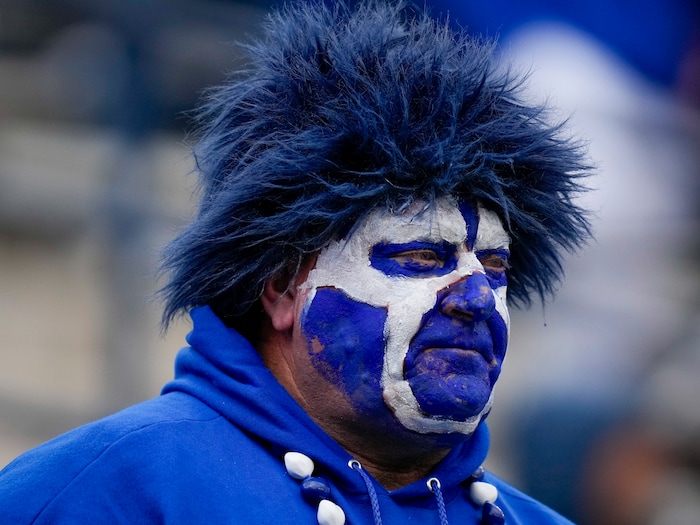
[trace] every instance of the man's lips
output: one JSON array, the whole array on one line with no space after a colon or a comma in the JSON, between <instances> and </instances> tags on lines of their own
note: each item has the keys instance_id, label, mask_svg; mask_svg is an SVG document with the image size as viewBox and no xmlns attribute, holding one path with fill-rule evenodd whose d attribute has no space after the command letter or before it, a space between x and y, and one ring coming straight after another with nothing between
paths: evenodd
<instances>
[{"instance_id":1,"label":"man's lips","mask_svg":"<svg viewBox=\"0 0 700 525\"><path fill-rule=\"evenodd\" d=\"M433 353L431 352L447 353L454 354L456 358L461 354L478 354L489 363L495 360L494 354L492 346L482 345L478 346L473 344L466 343L456 344L446 344L444 343L430 344L411 345L411 349L408 354L416 357L421 354L426 352Z\"/></svg>"},{"instance_id":2,"label":"man's lips","mask_svg":"<svg viewBox=\"0 0 700 525\"><path fill-rule=\"evenodd\" d=\"M433 349L451 349L467 351L474 351L482 355L486 361L491 362L494 358L495 354L493 333L487 323L476 323L470 326L462 326L442 317L437 317L430 320L419 329L409 346L408 355L413 355Z\"/></svg>"},{"instance_id":3,"label":"man's lips","mask_svg":"<svg viewBox=\"0 0 700 525\"><path fill-rule=\"evenodd\" d=\"M427 318L409 345L404 364L404 377L408 378L428 371L449 376L456 374L490 374L501 366L499 356L506 350L499 345L500 338L495 336L489 323L483 322L466 325L459 323L448 317L439 315L432 315Z\"/></svg>"},{"instance_id":4,"label":"man's lips","mask_svg":"<svg viewBox=\"0 0 700 525\"><path fill-rule=\"evenodd\" d=\"M408 357L405 362L405 375L406 379L425 373L435 373L442 376L463 375L484 375L496 364L494 359L488 359L489 351L463 347L450 347L440 346L424 348Z\"/></svg>"}]
</instances>

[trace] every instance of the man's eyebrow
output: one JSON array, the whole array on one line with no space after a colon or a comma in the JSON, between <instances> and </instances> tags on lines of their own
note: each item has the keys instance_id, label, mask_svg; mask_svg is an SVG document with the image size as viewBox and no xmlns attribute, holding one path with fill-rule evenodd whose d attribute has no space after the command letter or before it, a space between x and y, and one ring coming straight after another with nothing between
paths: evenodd
<instances>
[{"instance_id":1,"label":"man's eyebrow","mask_svg":"<svg viewBox=\"0 0 700 525\"><path fill-rule=\"evenodd\" d=\"M407 251L414 249L430 248L440 250L447 252L454 252L456 249L456 244L446 240L422 239L417 239L405 242L392 242L382 241L372 246L371 251L373 255L384 255L388 252L394 252L402 250Z\"/></svg>"},{"instance_id":2,"label":"man's eyebrow","mask_svg":"<svg viewBox=\"0 0 700 525\"><path fill-rule=\"evenodd\" d=\"M483 249L475 250L475 253L482 255L495 254L499 255L510 256L510 249L503 247L497 247L495 248L487 248Z\"/></svg>"}]
</instances>

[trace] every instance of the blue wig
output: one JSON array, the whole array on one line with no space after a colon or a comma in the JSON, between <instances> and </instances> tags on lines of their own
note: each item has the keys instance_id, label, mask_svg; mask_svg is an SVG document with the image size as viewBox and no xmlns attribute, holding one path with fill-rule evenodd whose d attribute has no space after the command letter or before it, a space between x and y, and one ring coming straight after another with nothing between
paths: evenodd
<instances>
[{"instance_id":1,"label":"blue wig","mask_svg":"<svg viewBox=\"0 0 700 525\"><path fill-rule=\"evenodd\" d=\"M580 146L561 136L560 127L546 123L544 108L525 104L519 97L522 78L496 67L493 58L494 44L449 29L424 13L371 1L355 9L314 1L288 6L268 17L261 38L246 47L251 68L232 77L224 86L211 91L200 113L201 138L195 152L202 194L197 217L167 248L163 262L170 279L162 291L165 299L164 324L193 307L209 304L234 327L246 325L267 279L294 269L306 254L315 253L331 240L341 236L374 207L399 210L418 198L431 202L447 193L466 200L476 200L498 213L512 238L509 295L511 303L529 305L533 292L543 299L554 291L562 274L561 250L574 251L590 234L586 213L573 202L588 169Z\"/></svg>"}]
</instances>

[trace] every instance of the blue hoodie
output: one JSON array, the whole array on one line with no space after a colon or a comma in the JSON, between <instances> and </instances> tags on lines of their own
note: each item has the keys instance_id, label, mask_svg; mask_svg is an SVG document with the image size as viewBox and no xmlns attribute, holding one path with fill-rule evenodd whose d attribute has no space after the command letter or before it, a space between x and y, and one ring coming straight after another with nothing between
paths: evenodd
<instances>
[{"instance_id":1,"label":"blue hoodie","mask_svg":"<svg viewBox=\"0 0 700 525\"><path fill-rule=\"evenodd\" d=\"M177 356L175 379L164 387L162 395L96 422L80 427L20 456L0 473L0 524L32 524L274 524L315 525L317 504L303 499L299 482L286 473L283 457L287 451L298 451L314 459L314 475L327 479L332 491L331 499L344 510L349 525L376 523L368 488L360 474L347 465L352 458L312 420L276 380L247 340L224 325L207 306L193 311L194 330L187 336L189 345ZM449 522L455 524L478 523L482 512L468 497L469 477L486 458L489 437L484 423L467 442L455 448L429 475L440 480ZM436 496L423 480L389 492L371 478L382 521L388 525L402 523L441 524ZM496 503L504 512L507 524L565 524L570 522L487 472L486 479L500 490Z\"/></svg>"}]
</instances>

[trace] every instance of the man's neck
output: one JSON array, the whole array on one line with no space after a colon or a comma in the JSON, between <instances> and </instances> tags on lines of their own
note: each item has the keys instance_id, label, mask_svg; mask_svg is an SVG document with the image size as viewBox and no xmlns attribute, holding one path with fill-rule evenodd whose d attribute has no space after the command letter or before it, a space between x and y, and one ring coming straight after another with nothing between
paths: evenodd
<instances>
[{"instance_id":1,"label":"man's neck","mask_svg":"<svg viewBox=\"0 0 700 525\"><path fill-rule=\"evenodd\" d=\"M368 472L385 488L390 491L395 490L408 485L423 478L448 454L449 450L433 451L420 457L406 458L399 461L386 461L385 458L368 457L347 448L346 449L362 466Z\"/></svg>"},{"instance_id":2,"label":"man's neck","mask_svg":"<svg viewBox=\"0 0 700 525\"><path fill-rule=\"evenodd\" d=\"M387 439L388 433L380 430L368 433L350 433L346 427L336 429L333 423L317 421L318 424L355 459L387 490L394 490L410 484L421 479L431 472L435 467L450 451L449 447L442 446L438 447L431 438L426 437L411 444L411 439Z\"/></svg>"}]
</instances>

